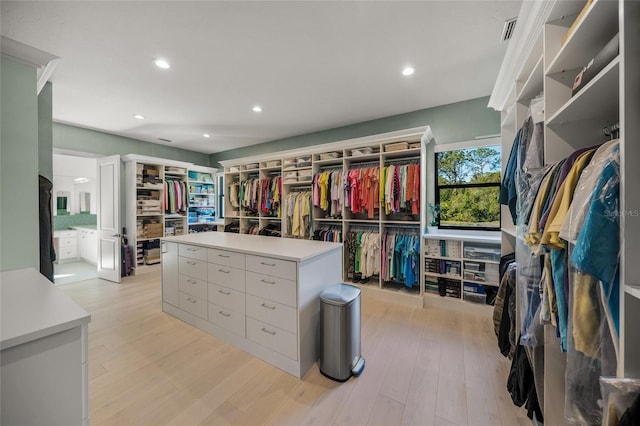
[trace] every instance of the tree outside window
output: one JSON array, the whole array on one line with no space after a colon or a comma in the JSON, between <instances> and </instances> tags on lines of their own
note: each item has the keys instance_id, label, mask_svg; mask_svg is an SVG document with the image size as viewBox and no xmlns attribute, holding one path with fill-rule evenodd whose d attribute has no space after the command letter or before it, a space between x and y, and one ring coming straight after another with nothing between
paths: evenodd
<instances>
[{"instance_id":1,"label":"tree outside window","mask_svg":"<svg viewBox=\"0 0 640 426\"><path fill-rule=\"evenodd\" d=\"M437 178L435 192L436 202L440 207L440 228L467 229L487 229L494 230L500 228L500 206L498 201L500 182L501 160L501 146L492 146L462 149L436 153L436 174Z\"/></svg>"}]
</instances>

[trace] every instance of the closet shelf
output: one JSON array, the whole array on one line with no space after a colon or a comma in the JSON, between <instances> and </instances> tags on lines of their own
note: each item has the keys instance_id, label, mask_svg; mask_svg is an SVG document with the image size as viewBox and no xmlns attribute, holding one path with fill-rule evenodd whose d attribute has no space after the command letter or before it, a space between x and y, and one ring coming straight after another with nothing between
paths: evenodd
<instances>
[{"instance_id":1,"label":"closet shelf","mask_svg":"<svg viewBox=\"0 0 640 426\"><path fill-rule=\"evenodd\" d=\"M499 283L490 282L486 282L473 280L463 279L464 282L467 283L477 284L494 287L499 287Z\"/></svg>"},{"instance_id":2,"label":"closet shelf","mask_svg":"<svg viewBox=\"0 0 640 426\"><path fill-rule=\"evenodd\" d=\"M462 259L458 258L457 258L442 256L435 255L425 254L425 258L435 259L444 260L458 261L458 262Z\"/></svg>"},{"instance_id":3,"label":"closet shelf","mask_svg":"<svg viewBox=\"0 0 640 426\"><path fill-rule=\"evenodd\" d=\"M410 149L401 150L395 151L385 152L381 153L383 160L388 159L403 158L407 156L415 155L416 156L420 156L421 148L412 148Z\"/></svg>"},{"instance_id":4,"label":"closet shelf","mask_svg":"<svg viewBox=\"0 0 640 426\"><path fill-rule=\"evenodd\" d=\"M632 285L625 285L625 292L630 295L636 298L636 299L640 299L640 286Z\"/></svg>"},{"instance_id":5,"label":"closet shelf","mask_svg":"<svg viewBox=\"0 0 640 426\"><path fill-rule=\"evenodd\" d=\"M597 120L600 127L604 126L607 120L617 121L619 114L619 70L620 56L615 58L579 92L568 101L554 114L547 121L547 126L552 127L562 126L567 123L588 120L592 121Z\"/></svg>"},{"instance_id":6,"label":"closet shelf","mask_svg":"<svg viewBox=\"0 0 640 426\"><path fill-rule=\"evenodd\" d=\"M429 271L425 272L425 276L429 276L436 277L451 279L456 280L462 280L462 276L458 275L453 275L441 274L429 272L427 272Z\"/></svg>"},{"instance_id":7,"label":"closet shelf","mask_svg":"<svg viewBox=\"0 0 640 426\"><path fill-rule=\"evenodd\" d=\"M313 220L319 222L342 222L343 220L343 219L325 218L315 218L314 216Z\"/></svg>"},{"instance_id":8,"label":"closet shelf","mask_svg":"<svg viewBox=\"0 0 640 426\"><path fill-rule=\"evenodd\" d=\"M258 218L265 220L281 221L283 219L279 217L267 216L261 216Z\"/></svg>"},{"instance_id":9,"label":"closet shelf","mask_svg":"<svg viewBox=\"0 0 640 426\"><path fill-rule=\"evenodd\" d=\"M390 225L395 225L393 224L400 225L405 225L416 226L420 225L420 221L393 221L381 220L382 225L383 224Z\"/></svg>"},{"instance_id":10,"label":"closet shelf","mask_svg":"<svg viewBox=\"0 0 640 426\"><path fill-rule=\"evenodd\" d=\"M294 171L306 170L309 170L313 167L311 166L307 166L303 167L297 167L283 168L284 173L285 172Z\"/></svg>"},{"instance_id":11,"label":"closet shelf","mask_svg":"<svg viewBox=\"0 0 640 426\"><path fill-rule=\"evenodd\" d=\"M361 161L363 162L367 160L379 160L380 156L380 153L371 153L373 154L368 154L356 156L346 156L345 159L351 163L355 163L356 164Z\"/></svg>"},{"instance_id":12,"label":"closet shelf","mask_svg":"<svg viewBox=\"0 0 640 426\"><path fill-rule=\"evenodd\" d=\"M188 183L191 184L208 185L214 185L214 182L206 182L195 180L189 180Z\"/></svg>"},{"instance_id":13,"label":"closet shelf","mask_svg":"<svg viewBox=\"0 0 640 426\"><path fill-rule=\"evenodd\" d=\"M507 112L504 119L502 120L501 124L501 128L504 129L508 129L513 130L515 127L515 112L516 108L513 104L507 111Z\"/></svg>"},{"instance_id":14,"label":"closet shelf","mask_svg":"<svg viewBox=\"0 0 640 426\"><path fill-rule=\"evenodd\" d=\"M155 214L136 214L137 217L154 217L163 216L163 213L159 213Z\"/></svg>"},{"instance_id":15,"label":"closet shelf","mask_svg":"<svg viewBox=\"0 0 640 426\"><path fill-rule=\"evenodd\" d=\"M487 260L481 259L474 259L464 258L461 260L472 262L484 263L489 264L495 264L499 265L501 263L498 261Z\"/></svg>"},{"instance_id":16,"label":"closet shelf","mask_svg":"<svg viewBox=\"0 0 640 426\"><path fill-rule=\"evenodd\" d=\"M314 159L313 164L324 165L334 165L339 166L337 165L342 165L343 161L342 157L338 158L322 160L315 160Z\"/></svg>"},{"instance_id":17,"label":"closet shelf","mask_svg":"<svg viewBox=\"0 0 640 426\"><path fill-rule=\"evenodd\" d=\"M502 226L501 231L512 237L517 237L516 230L516 229L509 228L505 227L503 227Z\"/></svg>"},{"instance_id":18,"label":"closet shelf","mask_svg":"<svg viewBox=\"0 0 640 426\"><path fill-rule=\"evenodd\" d=\"M186 219L187 217L188 216L177 214L165 214L165 219Z\"/></svg>"},{"instance_id":19,"label":"closet shelf","mask_svg":"<svg viewBox=\"0 0 640 426\"><path fill-rule=\"evenodd\" d=\"M593 2L587 12L546 69L545 75L554 74L566 70L584 67L589 60L595 56L598 52L618 31L618 2L599 0Z\"/></svg>"},{"instance_id":20,"label":"closet shelf","mask_svg":"<svg viewBox=\"0 0 640 426\"><path fill-rule=\"evenodd\" d=\"M281 166L276 166L272 167L262 167L261 166L260 171L266 172L279 171L281 170Z\"/></svg>"},{"instance_id":21,"label":"closet shelf","mask_svg":"<svg viewBox=\"0 0 640 426\"><path fill-rule=\"evenodd\" d=\"M517 97L517 103L528 103L532 99L536 97L539 93L543 91L544 74L543 73L543 57L542 54L525 82Z\"/></svg>"}]
</instances>

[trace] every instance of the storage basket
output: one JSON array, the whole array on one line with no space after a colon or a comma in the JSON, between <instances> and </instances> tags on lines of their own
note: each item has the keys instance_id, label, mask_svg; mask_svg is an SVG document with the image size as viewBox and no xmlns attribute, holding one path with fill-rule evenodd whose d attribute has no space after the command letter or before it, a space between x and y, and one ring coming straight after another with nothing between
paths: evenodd
<instances>
[{"instance_id":1,"label":"storage basket","mask_svg":"<svg viewBox=\"0 0 640 426\"><path fill-rule=\"evenodd\" d=\"M396 143L385 145L385 152L392 152L397 151L404 150L408 149L408 142L399 142L397 143Z\"/></svg>"}]
</instances>

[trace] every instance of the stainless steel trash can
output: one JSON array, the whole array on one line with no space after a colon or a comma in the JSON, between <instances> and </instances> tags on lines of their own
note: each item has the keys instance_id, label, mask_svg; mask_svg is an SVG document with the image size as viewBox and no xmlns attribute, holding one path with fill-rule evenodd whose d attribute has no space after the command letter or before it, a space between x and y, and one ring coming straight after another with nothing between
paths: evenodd
<instances>
[{"instance_id":1,"label":"stainless steel trash can","mask_svg":"<svg viewBox=\"0 0 640 426\"><path fill-rule=\"evenodd\" d=\"M359 376L364 367L364 360L361 356L360 322L361 318L360 307L360 291L357 287L340 283L332 286L320 293L321 304L320 309L320 350L319 367L322 374L337 381L347 381L352 375Z\"/></svg>"}]
</instances>

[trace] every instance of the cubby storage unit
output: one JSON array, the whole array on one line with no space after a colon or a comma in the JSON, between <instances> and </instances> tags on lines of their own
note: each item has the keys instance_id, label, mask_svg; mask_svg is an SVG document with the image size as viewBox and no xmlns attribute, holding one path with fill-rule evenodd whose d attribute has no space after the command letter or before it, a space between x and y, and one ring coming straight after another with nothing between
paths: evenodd
<instances>
[{"instance_id":1,"label":"cubby storage unit","mask_svg":"<svg viewBox=\"0 0 640 426\"><path fill-rule=\"evenodd\" d=\"M161 260L160 251L160 239L166 235L183 235L189 232L188 215L192 211L189 176L210 176L212 185L207 185L205 181L198 179L199 185L193 185L194 191L203 191L203 186L208 195L197 199L206 198L208 204L216 201L214 179L216 169L196 166L191 163L181 162L158 158L130 154L122 157L126 167L126 198L125 229L128 240L133 252L134 273L141 273L149 266L159 264ZM195 204L199 203L194 195L193 209L200 209ZM213 215L215 217L215 207L212 207Z\"/></svg>"},{"instance_id":2,"label":"cubby storage unit","mask_svg":"<svg viewBox=\"0 0 640 426\"><path fill-rule=\"evenodd\" d=\"M498 288L499 284L499 266L501 254L501 238L499 234L479 236L475 235L451 234L441 233L425 235L424 254L424 290L426 294L446 296L481 304L486 304L486 287Z\"/></svg>"},{"instance_id":3,"label":"cubby storage unit","mask_svg":"<svg viewBox=\"0 0 640 426\"><path fill-rule=\"evenodd\" d=\"M640 52L640 2L626 0L595 0L591 1L542 1L536 15L527 20L540 23L528 28L521 40L538 40L526 47L527 57L515 82L497 81L497 89L513 84L510 95L502 111L503 161L507 158L516 133L526 117L528 103L541 89L544 93L544 164L549 165L562 160L577 149L589 147L607 141L602 129L618 124L619 129L620 179L619 221L620 225L620 304L619 349L617 355L618 377L640 378L640 334L635 326L640 319L640 264L634 261L640 247L640 224L636 209L640 202L637 187L640 182L640 169L634 163L640 156L639 92ZM546 424L565 424L576 421L571 410L565 411L565 371L567 367L567 354L561 352L555 328L547 324L544 331L544 420ZM578 73L588 64L617 36L619 41L618 53L613 52L591 73L589 81L575 91L573 86ZM512 252L515 247L516 230L507 211L503 207L502 222L503 253Z\"/></svg>"},{"instance_id":4,"label":"cubby storage unit","mask_svg":"<svg viewBox=\"0 0 640 426\"><path fill-rule=\"evenodd\" d=\"M410 235L421 241L422 230L426 228L425 212L420 207L426 198L426 144L433 140L429 126L411 129L260 156L223 161L225 181L225 227L229 232L254 233L256 229L263 230L268 226L281 232L282 237L309 239L313 237L315 232L322 232L334 241L344 241L349 232L365 232L375 234L374 240L381 245L384 235ZM371 182L380 181L380 170L386 166L403 166L408 164L419 164L422 174L416 176L420 202L388 211L382 206L376 205L377 193L363 209L356 211L344 206L338 209L327 206L314 206L311 199L307 215L304 204L305 213L299 221L292 216L296 200L311 195L314 180L317 175L324 172L334 172L347 173L354 170L370 170ZM349 258L346 249L343 264L343 281L352 283L386 298L394 298L417 305L423 306L423 278L421 252L416 250L412 255L419 270L413 282L400 281L377 273L361 280L348 270ZM245 207L239 197L242 183L248 179L257 178L261 183L263 179L281 176L280 213L264 212L260 209L259 214L254 214L254 209ZM256 200L258 207L263 205L263 195L259 193Z\"/></svg>"},{"instance_id":5,"label":"cubby storage unit","mask_svg":"<svg viewBox=\"0 0 640 426\"><path fill-rule=\"evenodd\" d=\"M191 166L188 170L188 232L190 233L214 230L216 218L217 196L215 177L216 177L216 169L205 167L199 167ZM176 233L172 235L180 235L184 233Z\"/></svg>"}]
</instances>

